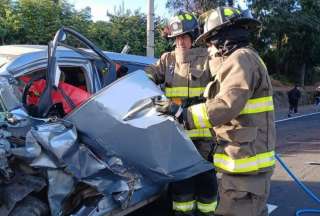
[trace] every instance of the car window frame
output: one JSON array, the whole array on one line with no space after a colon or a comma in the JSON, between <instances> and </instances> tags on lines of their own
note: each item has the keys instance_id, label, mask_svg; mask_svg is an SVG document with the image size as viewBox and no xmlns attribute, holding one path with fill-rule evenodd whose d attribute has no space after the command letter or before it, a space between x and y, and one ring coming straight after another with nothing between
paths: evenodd
<instances>
[{"instance_id":1,"label":"car window frame","mask_svg":"<svg viewBox=\"0 0 320 216\"><path fill-rule=\"evenodd\" d=\"M98 90L95 87L93 78L96 76L92 74L95 72L92 69L91 62L87 60L83 59L71 58L64 58L62 57L57 60L59 67L79 67L83 70L86 82L87 91L91 94L93 94ZM14 77L19 77L29 72L34 71L40 70L46 68L48 68L48 63L47 59L41 59L28 64L23 66L14 72Z\"/></svg>"}]
</instances>

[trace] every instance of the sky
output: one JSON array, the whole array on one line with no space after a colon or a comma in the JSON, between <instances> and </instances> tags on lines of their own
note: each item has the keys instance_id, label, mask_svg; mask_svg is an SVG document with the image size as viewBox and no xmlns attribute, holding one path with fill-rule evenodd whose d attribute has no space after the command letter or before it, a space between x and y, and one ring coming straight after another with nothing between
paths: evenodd
<instances>
[{"instance_id":1,"label":"sky","mask_svg":"<svg viewBox=\"0 0 320 216\"><path fill-rule=\"evenodd\" d=\"M132 9L130 10L140 9L141 12L146 13L147 13L147 4L148 0L68 0L70 3L74 5L77 10L83 9L84 8L88 6L91 8L92 19L95 21L100 20L107 20L106 12L108 11L112 13L113 13L115 7L118 7L117 8L124 3L125 10L126 9ZM155 12L156 15L161 15L161 17L170 17L170 15L167 9L165 8L166 0L154 0L154 4Z\"/></svg>"}]
</instances>

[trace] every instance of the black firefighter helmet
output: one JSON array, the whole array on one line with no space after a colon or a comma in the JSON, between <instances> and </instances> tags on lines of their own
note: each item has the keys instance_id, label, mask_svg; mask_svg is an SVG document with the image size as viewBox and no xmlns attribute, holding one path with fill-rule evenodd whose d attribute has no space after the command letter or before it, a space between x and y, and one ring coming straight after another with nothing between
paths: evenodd
<instances>
[{"instance_id":1,"label":"black firefighter helmet","mask_svg":"<svg viewBox=\"0 0 320 216\"><path fill-rule=\"evenodd\" d=\"M247 11L240 11L239 9L231 7L218 7L209 11L208 11L199 17L202 18L202 22L204 23L203 28L203 32L196 40L196 44L200 44L207 41L211 37L218 33L222 28L233 25L242 27L250 31L254 31L258 29L261 25L259 21L253 18L247 9Z\"/></svg>"},{"instance_id":2,"label":"black firefighter helmet","mask_svg":"<svg viewBox=\"0 0 320 216\"><path fill-rule=\"evenodd\" d=\"M190 13L186 12L180 12L170 20L169 27L169 31L168 38L174 38L181 35L185 34L189 34L191 37L193 42L199 35L199 27L198 22L194 15Z\"/></svg>"}]
</instances>

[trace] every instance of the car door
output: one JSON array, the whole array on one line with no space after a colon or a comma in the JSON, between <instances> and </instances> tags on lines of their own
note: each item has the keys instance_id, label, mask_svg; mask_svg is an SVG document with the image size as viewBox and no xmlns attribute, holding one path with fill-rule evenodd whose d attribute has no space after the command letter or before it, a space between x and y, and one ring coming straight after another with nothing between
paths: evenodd
<instances>
[{"instance_id":1,"label":"car door","mask_svg":"<svg viewBox=\"0 0 320 216\"><path fill-rule=\"evenodd\" d=\"M61 71L58 65L59 57L57 54L58 46L65 46L86 56L91 62L95 62L95 59L97 59L103 64L100 64L98 73L105 73L98 76L94 77L94 79L100 79L101 86L105 86L113 82L116 78L115 69L115 65L113 61L103 54L101 50L97 47L90 41L79 33L70 28L64 27L57 31L53 40L49 43L48 48L48 69L45 76L45 87L41 95L37 104L37 117L47 117L55 104L53 103L52 93L56 90L54 89L59 89L59 84L61 76ZM71 36L79 42L84 45L90 50L87 51L73 47L64 43L67 41L67 37ZM72 102L63 92L63 96L68 103L73 107Z\"/></svg>"}]
</instances>

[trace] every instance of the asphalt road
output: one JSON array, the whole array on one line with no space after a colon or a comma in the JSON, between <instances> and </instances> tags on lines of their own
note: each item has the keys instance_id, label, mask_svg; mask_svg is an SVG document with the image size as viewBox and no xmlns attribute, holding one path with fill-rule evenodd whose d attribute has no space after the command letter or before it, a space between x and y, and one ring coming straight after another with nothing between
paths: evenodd
<instances>
[{"instance_id":1,"label":"asphalt road","mask_svg":"<svg viewBox=\"0 0 320 216\"><path fill-rule=\"evenodd\" d=\"M320 114L317 114L277 123L277 143L276 150L294 174L320 198L320 165L311 165L307 162L315 162L320 163ZM270 216L293 216L298 209L305 208L316 208L320 209L320 204L318 204L306 195L295 183L282 168L278 162L272 179L272 185L268 203L279 206ZM309 216L320 216L319 212L318 214L305 214Z\"/></svg>"},{"instance_id":2,"label":"asphalt road","mask_svg":"<svg viewBox=\"0 0 320 216\"><path fill-rule=\"evenodd\" d=\"M299 178L320 198L320 165L309 165L308 162L316 162L320 163L320 114L308 116L280 122L276 124L277 132L277 143L276 150L277 152L296 176ZM270 194L268 203L278 207L269 215L274 216L291 216L295 215L296 210L303 208L316 208L320 209L320 205L318 205L305 194L294 182L277 162L277 165L273 176ZM132 216L165 216L170 215L170 203L168 197L163 197L163 198L129 215ZM320 214L306 214L309 216L315 216Z\"/></svg>"}]
</instances>

